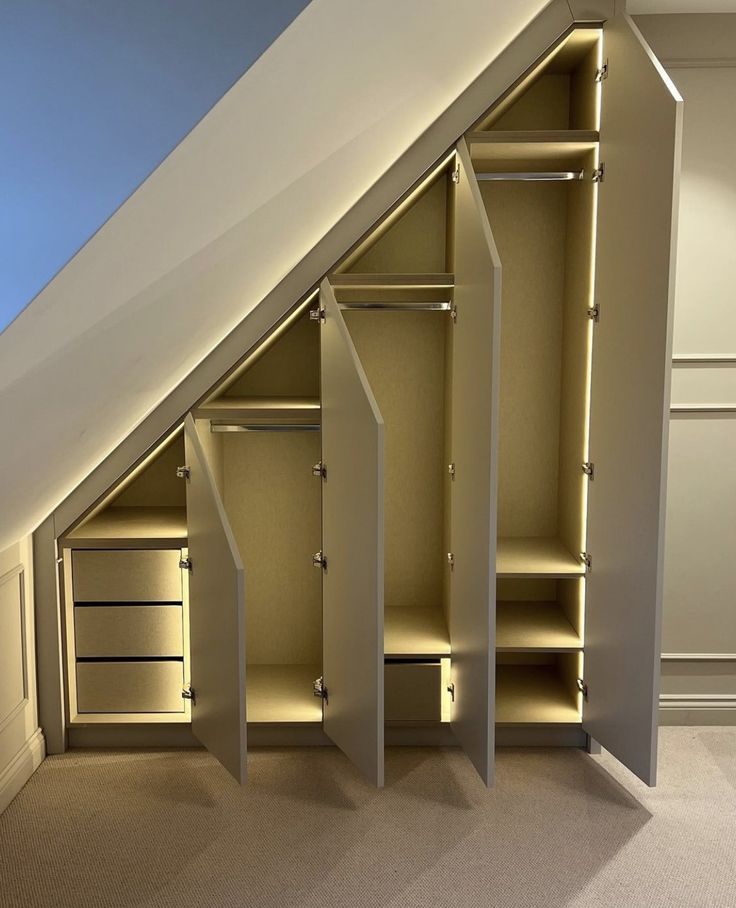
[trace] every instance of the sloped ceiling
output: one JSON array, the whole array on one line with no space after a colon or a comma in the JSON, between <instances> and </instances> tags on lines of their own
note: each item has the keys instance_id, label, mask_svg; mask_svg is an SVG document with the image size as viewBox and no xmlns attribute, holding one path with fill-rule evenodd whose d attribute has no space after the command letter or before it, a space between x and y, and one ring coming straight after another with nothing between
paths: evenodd
<instances>
[{"instance_id":1,"label":"sloped ceiling","mask_svg":"<svg viewBox=\"0 0 736 908\"><path fill-rule=\"evenodd\" d=\"M400 0L373 0L369 3L314 0L296 20L19 317L0 338L0 550L34 528L296 264L497 55L547 4L546 0Z\"/></svg>"}]
</instances>

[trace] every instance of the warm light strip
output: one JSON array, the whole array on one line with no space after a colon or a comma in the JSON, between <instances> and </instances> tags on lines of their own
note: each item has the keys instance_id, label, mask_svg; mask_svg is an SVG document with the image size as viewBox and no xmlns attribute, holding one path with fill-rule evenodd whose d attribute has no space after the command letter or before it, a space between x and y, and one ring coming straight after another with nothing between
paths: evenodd
<instances>
[{"instance_id":1,"label":"warm light strip","mask_svg":"<svg viewBox=\"0 0 736 908\"><path fill-rule=\"evenodd\" d=\"M549 172L481 172L475 174L477 181L503 181L554 182L579 181L584 179L584 170L579 171Z\"/></svg>"}]
</instances>

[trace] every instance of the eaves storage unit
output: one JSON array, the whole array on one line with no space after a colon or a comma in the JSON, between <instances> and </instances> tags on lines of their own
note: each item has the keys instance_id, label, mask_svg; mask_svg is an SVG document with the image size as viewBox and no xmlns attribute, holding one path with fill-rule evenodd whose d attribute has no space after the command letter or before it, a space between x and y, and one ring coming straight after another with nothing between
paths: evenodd
<instances>
[{"instance_id":1,"label":"eaves storage unit","mask_svg":"<svg viewBox=\"0 0 736 908\"><path fill-rule=\"evenodd\" d=\"M491 785L494 743L585 746L595 739L651 785L655 781L661 564L674 236L681 102L630 20L623 14L566 28L539 58L524 61L511 85L474 106L455 145L438 150L433 167L406 180L403 194L367 232L349 237L339 258L287 305L267 331L231 361L165 432L59 532L66 728L72 743L130 743L163 742L166 728L189 728L240 782L246 778L247 744L336 743L376 785L382 785L385 743L458 743Z\"/></svg>"}]
</instances>

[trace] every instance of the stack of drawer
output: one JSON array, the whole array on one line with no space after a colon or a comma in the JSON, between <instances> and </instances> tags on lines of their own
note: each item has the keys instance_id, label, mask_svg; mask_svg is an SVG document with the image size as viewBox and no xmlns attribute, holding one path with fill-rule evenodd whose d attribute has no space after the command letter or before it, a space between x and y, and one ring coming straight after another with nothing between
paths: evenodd
<instances>
[{"instance_id":1,"label":"stack of drawer","mask_svg":"<svg viewBox=\"0 0 736 908\"><path fill-rule=\"evenodd\" d=\"M181 698L184 681L184 616L182 576L179 550L75 550L72 554L72 583L74 602L74 633L77 712L83 714L185 713L185 701Z\"/></svg>"}]
</instances>

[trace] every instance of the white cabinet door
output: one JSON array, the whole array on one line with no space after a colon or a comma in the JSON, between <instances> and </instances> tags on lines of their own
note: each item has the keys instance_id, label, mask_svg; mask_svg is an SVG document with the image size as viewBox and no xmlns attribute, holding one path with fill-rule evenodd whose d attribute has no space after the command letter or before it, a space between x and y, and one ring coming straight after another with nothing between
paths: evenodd
<instances>
[{"instance_id":1,"label":"white cabinet door","mask_svg":"<svg viewBox=\"0 0 736 908\"><path fill-rule=\"evenodd\" d=\"M628 15L618 15L604 25L603 57L608 59L608 76L602 83L601 157L606 174L599 188L595 296L600 315L594 328L590 440L590 456L596 473L589 485L588 549L593 563L587 582L584 674L589 693L583 707L583 728L648 784L655 784L656 770L663 540L673 291L682 101Z\"/></svg>"},{"instance_id":2,"label":"white cabinet door","mask_svg":"<svg viewBox=\"0 0 736 908\"><path fill-rule=\"evenodd\" d=\"M383 786L384 762L383 615L383 422L329 282L323 281L320 294L325 319L321 325L322 449L326 476L323 482L323 553L327 563L323 575L323 674L327 697L324 707L324 731L376 786Z\"/></svg>"},{"instance_id":3,"label":"white cabinet door","mask_svg":"<svg viewBox=\"0 0 736 908\"><path fill-rule=\"evenodd\" d=\"M459 173L454 206L454 259L456 320L452 331L451 442L454 477L451 483L451 545L454 562L451 570L449 615L454 693L451 724L454 734L487 785L492 784L494 743L495 585L496 515L501 266L464 139L457 147Z\"/></svg>"},{"instance_id":4,"label":"white cabinet door","mask_svg":"<svg viewBox=\"0 0 736 908\"><path fill-rule=\"evenodd\" d=\"M244 568L211 470L193 418L188 414L185 424L185 448L189 476L187 482L188 551L191 564L189 587L191 685L195 697L192 707L192 725L195 736L241 784L246 780L245 620Z\"/></svg>"}]
</instances>

